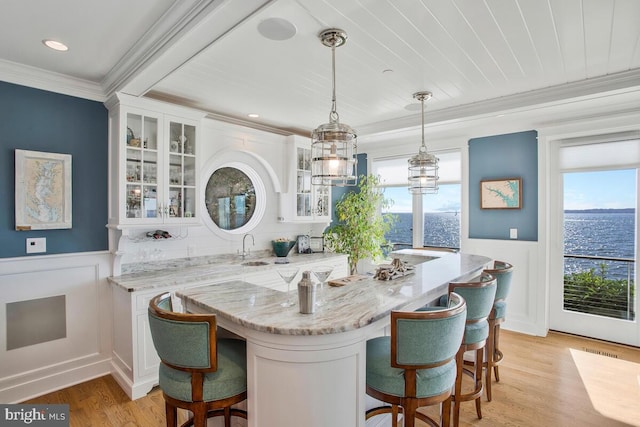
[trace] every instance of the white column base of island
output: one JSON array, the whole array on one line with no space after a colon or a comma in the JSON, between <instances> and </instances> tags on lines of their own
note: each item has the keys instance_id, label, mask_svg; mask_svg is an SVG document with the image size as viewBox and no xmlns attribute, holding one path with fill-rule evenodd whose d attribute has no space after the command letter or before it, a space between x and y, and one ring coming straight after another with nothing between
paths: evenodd
<instances>
[{"instance_id":1,"label":"white column base of island","mask_svg":"<svg viewBox=\"0 0 640 427\"><path fill-rule=\"evenodd\" d=\"M381 335L389 322L389 313L393 310L411 310L432 302L445 293L448 283L478 274L491 260L486 257L461 254L437 254L441 257L416 266L415 273L392 281L381 281L370 279L340 287L325 289L325 303L312 314L300 314L297 305L286 308L279 306L285 295L281 292L240 281L233 281L176 292L186 311L197 313L216 313L219 326L244 338L247 342L248 394L247 405L249 427L325 427L330 426L365 427L366 339Z\"/></svg>"}]
</instances>

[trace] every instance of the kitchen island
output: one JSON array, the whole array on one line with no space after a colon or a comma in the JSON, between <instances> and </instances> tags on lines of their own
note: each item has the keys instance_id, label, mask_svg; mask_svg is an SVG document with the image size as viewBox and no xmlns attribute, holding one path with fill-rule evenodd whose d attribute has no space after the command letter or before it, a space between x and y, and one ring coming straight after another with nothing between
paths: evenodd
<instances>
[{"instance_id":1,"label":"kitchen island","mask_svg":"<svg viewBox=\"0 0 640 427\"><path fill-rule=\"evenodd\" d=\"M382 281L371 278L338 287L327 287L324 291L325 303L312 314L299 314L298 304L287 308L279 306L286 296L282 292L237 280L175 292L186 311L197 313L216 313L219 326L247 339L248 397L249 427L288 426L364 426L366 405L365 394L365 363L366 339L384 334L389 322L389 313L393 310L412 310L431 303L444 294L450 281L464 280L478 274L492 260L486 257L466 254L442 253L431 254L424 251L404 250L398 252L398 257L409 256L415 261L418 255L434 255L423 258L428 262L416 264L412 273L391 281Z\"/></svg>"}]
</instances>

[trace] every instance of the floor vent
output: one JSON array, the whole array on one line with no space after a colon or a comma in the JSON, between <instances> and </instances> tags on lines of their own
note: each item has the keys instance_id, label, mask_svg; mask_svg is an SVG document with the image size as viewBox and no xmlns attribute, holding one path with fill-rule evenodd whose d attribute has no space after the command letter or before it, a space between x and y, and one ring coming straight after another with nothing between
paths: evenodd
<instances>
[{"instance_id":1,"label":"floor vent","mask_svg":"<svg viewBox=\"0 0 640 427\"><path fill-rule=\"evenodd\" d=\"M586 347L582 349L586 352L598 355L600 355L613 358L618 358L618 355L616 354L606 352L590 348L586 348Z\"/></svg>"}]
</instances>

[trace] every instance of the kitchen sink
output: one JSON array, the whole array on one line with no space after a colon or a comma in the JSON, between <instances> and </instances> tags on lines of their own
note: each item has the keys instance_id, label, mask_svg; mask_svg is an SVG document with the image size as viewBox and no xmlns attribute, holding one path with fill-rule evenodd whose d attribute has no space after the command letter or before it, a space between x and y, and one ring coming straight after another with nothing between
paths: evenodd
<instances>
[{"instance_id":1,"label":"kitchen sink","mask_svg":"<svg viewBox=\"0 0 640 427\"><path fill-rule=\"evenodd\" d=\"M261 266L268 265L269 263L265 261L247 261L249 262L244 262L240 265L245 266Z\"/></svg>"}]
</instances>

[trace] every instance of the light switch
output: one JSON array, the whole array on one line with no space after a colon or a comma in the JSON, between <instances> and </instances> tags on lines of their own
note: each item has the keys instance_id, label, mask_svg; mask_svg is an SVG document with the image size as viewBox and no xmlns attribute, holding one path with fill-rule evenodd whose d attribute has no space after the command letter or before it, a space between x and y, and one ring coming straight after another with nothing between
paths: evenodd
<instances>
[{"instance_id":1,"label":"light switch","mask_svg":"<svg viewBox=\"0 0 640 427\"><path fill-rule=\"evenodd\" d=\"M510 239L517 239L518 237L518 232L517 228L510 228Z\"/></svg>"},{"instance_id":2,"label":"light switch","mask_svg":"<svg viewBox=\"0 0 640 427\"><path fill-rule=\"evenodd\" d=\"M26 238L26 253L42 253L46 252L46 238Z\"/></svg>"}]
</instances>

